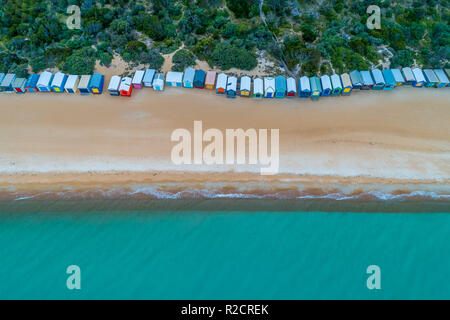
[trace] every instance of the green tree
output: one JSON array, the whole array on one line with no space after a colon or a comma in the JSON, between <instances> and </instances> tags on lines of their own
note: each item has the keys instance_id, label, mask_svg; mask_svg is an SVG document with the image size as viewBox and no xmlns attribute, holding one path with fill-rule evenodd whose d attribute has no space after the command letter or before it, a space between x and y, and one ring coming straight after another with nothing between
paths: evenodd
<instances>
[{"instance_id":1,"label":"green tree","mask_svg":"<svg viewBox=\"0 0 450 320\"><path fill-rule=\"evenodd\" d=\"M193 55L190 51L183 49L181 49L176 52L173 57L172 60L174 64L172 68L175 71L182 71L188 67L188 66L192 66L195 65L195 59Z\"/></svg>"}]
</instances>

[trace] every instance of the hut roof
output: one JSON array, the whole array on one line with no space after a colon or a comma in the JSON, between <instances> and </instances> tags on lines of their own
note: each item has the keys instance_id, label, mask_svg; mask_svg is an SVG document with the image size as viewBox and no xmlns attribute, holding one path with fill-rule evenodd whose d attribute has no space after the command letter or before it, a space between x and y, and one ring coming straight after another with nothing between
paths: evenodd
<instances>
[{"instance_id":1,"label":"hut roof","mask_svg":"<svg viewBox=\"0 0 450 320\"><path fill-rule=\"evenodd\" d=\"M382 72L385 82L385 84L391 85L395 85L396 82L392 71L391 69L384 69Z\"/></svg>"},{"instance_id":2,"label":"hut roof","mask_svg":"<svg viewBox=\"0 0 450 320\"><path fill-rule=\"evenodd\" d=\"M407 67L404 67L402 70L404 77L406 80L407 81L415 81L415 78L411 68Z\"/></svg>"},{"instance_id":3,"label":"hut roof","mask_svg":"<svg viewBox=\"0 0 450 320\"><path fill-rule=\"evenodd\" d=\"M25 87L25 84L27 80L26 78L15 78L15 79L12 84L13 88L18 88Z\"/></svg>"},{"instance_id":4,"label":"hut roof","mask_svg":"<svg viewBox=\"0 0 450 320\"><path fill-rule=\"evenodd\" d=\"M264 80L264 89L267 93L267 91L271 92L275 92L275 79L272 77L265 77Z\"/></svg>"},{"instance_id":5,"label":"hut roof","mask_svg":"<svg viewBox=\"0 0 450 320\"><path fill-rule=\"evenodd\" d=\"M439 80L435 73L432 69L424 69L423 72L425 76L427 81L430 82L439 82Z\"/></svg>"},{"instance_id":6,"label":"hut roof","mask_svg":"<svg viewBox=\"0 0 450 320\"><path fill-rule=\"evenodd\" d=\"M373 79L376 84L386 84L385 80L381 71L382 70L377 69L373 69L372 72Z\"/></svg>"},{"instance_id":7,"label":"hut roof","mask_svg":"<svg viewBox=\"0 0 450 320\"><path fill-rule=\"evenodd\" d=\"M263 79L259 78L255 78L253 82L253 92L257 94L263 94L264 90L264 83Z\"/></svg>"},{"instance_id":8,"label":"hut roof","mask_svg":"<svg viewBox=\"0 0 450 320\"><path fill-rule=\"evenodd\" d=\"M305 76L302 76L300 79L300 90L303 91L310 91L311 89L311 87L309 77Z\"/></svg>"},{"instance_id":9,"label":"hut roof","mask_svg":"<svg viewBox=\"0 0 450 320\"><path fill-rule=\"evenodd\" d=\"M444 83L449 83L449 80L447 76L444 71L445 70L439 69L434 69L434 71L436 75L439 80L439 82Z\"/></svg>"},{"instance_id":10,"label":"hut roof","mask_svg":"<svg viewBox=\"0 0 450 320\"><path fill-rule=\"evenodd\" d=\"M0 84L5 76L5 74L4 73L0 73Z\"/></svg>"},{"instance_id":11,"label":"hut roof","mask_svg":"<svg viewBox=\"0 0 450 320\"><path fill-rule=\"evenodd\" d=\"M317 91L322 91L321 83L320 82L319 78L318 78L314 76L309 78L312 92Z\"/></svg>"},{"instance_id":12,"label":"hut roof","mask_svg":"<svg viewBox=\"0 0 450 320\"><path fill-rule=\"evenodd\" d=\"M374 81L373 80L370 72L368 71L360 71L361 78L364 84L370 86L370 85L374 85Z\"/></svg>"},{"instance_id":13,"label":"hut roof","mask_svg":"<svg viewBox=\"0 0 450 320\"><path fill-rule=\"evenodd\" d=\"M217 73L214 71L209 71L206 73L206 77L205 84L209 85L213 85L215 84L216 76Z\"/></svg>"},{"instance_id":14,"label":"hut roof","mask_svg":"<svg viewBox=\"0 0 450 320\"><path fill-rule=\"evenodd\" d=\"M399 69L393 68L395 69L390 69L392 73L395 80L395 82L400 83L406 82L405 81L405 80L402 74L400 69Z\"/></svg>"},{"instance_id":15,"label":"hut roof","mask_svg":"<svg viewBox=\"0 0 450 320\"><path fill-rule=\"evenodd\" d=\"M361 85L363 84L360 72L357 70L353 70L349 75L351 79L353 85Z\"/></svg>"},{"instance_id":16,"label":"hut roof","mask_svg":"<svg viewBox=\"0 0 450 320\"><path fill-rule=\"evenodd\" d=\"M120 83L119 90L122 90L129 91L130 87L132 84L132 78L128 77L125 77L121 79Z\"/></svg>"},{"instance_id":17,"label":"hut roof","mask_svg":"<svg viewBox=\"0 0 450 320\"><path fill-rule=\"evenodd\" d=\"M79 83L78 88L88 88L89 83L91 76L92 75L81 75L81 77Z\"/></svg>"},{"instance_id":18,"label":"hut roof","mask_svg":"<svg viewBox=\"0 0 450 320\"><path fill-rule=\"evenodd\" d=\"M227 87L227 91L229 90L236 91L237 85L237 78L233 76L229 77L228 76Z\"/></svg>"},{"instance_id":19,"label":"hut roof","mask_svg":"<svg viewBox=\"0 0 450 320\"><path fill-rule=\"evenodd\" d=\"M227 86L227 80L228 76L226 74L222 73L218 75L217 79L216 88L224 88L224 90Z\"/></svg>"},{"instance_id":20,"label":"hut roof","mask_svg":"<svg viewBox=\"0 0 450 320\"><path fill-rule=\"evenodd\" d=\"M156 70L154 69L146 69L144 76L142 80L144 82L152 82L155 74L156 72Z\"/></svg>"},{"instance_id":21,"label":"hut roof","mask_svg":"<svg viewBox=\"0 0 450 320\"><path fill-rule=\"evenodd\" d=\"M341 75L341 78L342 84L344 88L348 87L351 88L353 87L352 84L350 77L351 76L347 73L345 73Z\"/></svg>"},{"instance_id":22,"label":"hut roof","mask_svg":"<svg viewBox=\"0 0 450 320\"><path fill-rule=\"evenodd\" d=\"M55 86L59 87L62 86L64 84L64 80L65 80L67 76L63 73L62 72L58 72L54 75L51 86Z\"/></svg>"},{"instance_id":23,"label":"hut roof","mask_svg":"<svg viewBox=\"0 0 450 320\"><path fill-rule=\"evenodd\" d=\"M240 90L243 91L243 90L250 91L251 89L251 78L248 76L242 76L240 80Z\"/></svg>"},{"instance_id":24,"label":"hut roof","mask_svg":"<svg viewBox=\"0 0 450 320\"><path fill-rule=\"evenodd\" d=\"M194 81L195 73L195 69L191 67L189 67L185 69L184 73L183 82L192 82Z\"/></svg>"},{"instance_id":25,"label":"hut roof","mask_svg":"<svg viewBox=\"0 0 450 320\"><path fill-rule=\"evenodd\" d=\"M36 87L37 83L39 79L39 75L37 74L31 74L28 79L25 86L31 88Z\"/></svg>"},{"instance_id":26,"label":"hut roof","mask_svg":"<svg viewBox=\"0 0 450 320\"><path fill-rule=\"evenodd\" d=\"M281 75L275 77L275 82L276 90L282 90L286 91L287 87L287 82L285 77Z\"/></svg>"},{"instance_id":27,"label":"hut roof","mask_svg":"<svg viewBox=\"0 0 450 320\"><path fill-rule=\"evenodd\" d=\"M102 86L102 81L104 80L104 76L103 75L98 73L94 73L91 77L89 82L88 85L90 87L98 87Z\"/></svg>"},{"instance_id":28,"label":"hut roof","mask_svg":"<svg viewBox=\"0 0 450 320\"><path fill-rule=\"evenodd\" d=\"M49 86L53 75L51 72L45 71L40 74L40 77L37 83L38 86Z\"/></svg>"},{"instance_id":29,"label":"hut roof","mask_svg":"<svg viewBox=\"0 0 450 320\"><path fill-rule=\"evenodd\" d=\"M111 77L108 87L108 90L118 90L119 86L120 88L122 78L120 76L116 75L115 75Z\"/></svg>"},{"instance_id":30,"label":"hut roof","mask_svg":"<svg viewBox=\"0 0 450 320\"><path fill-rule=\"evenodd\" d=\"M142 83L145 73L145 71L143 70L136 70L132 80L133 85L134 84L138 84Z\"/></svg>"},{"instance_id":31,"label":"hut roof","mask_svg":"<svg viewBox=\"0 0 450 320\"><path fill-rule=\"evenodd\" d=\"M296 79L292 77L288 77L290 78L287 78L287 91L290 92L297 92L297 90Z\"/></svg>"},{"instance_id":32,"label":"hut roof","mask_svg":"<svg viewBox=\"0 0 450 320\"><path fill-rule=\"evenodd\" d=\"M331 81L329 76L328 75L324 75L320 77L320 79L323 90L330 89L332 89Z\"/></svg>"},{"instance_id":33,"label":"hut roof","mask_svg":"<svg viewBox=\"0 0 450 320\"><path fill-rule=\"evenodd\" d=\"M16 78L16 76L15 74L7 73L2 80L1 84L0 85L1 86L7 87L11 86Z\"/></svg>"},{"instance_id":34,"label":"hut roof","mask_svg":"<svg viewBox=\"0 0 450 320\"><path fill-rule=\"evenodd\" d=\"M179 72L169 71L166 75L166 82L169 82L182 83L183 79L183 72Z\"/></svg>"},{"instance_id":35,"label":"hut roof","mask_svg":"<svg viewBox=\"0 0 450 320\"><path fill-rule=\"evenodd\" d=\"M74 88L79 78L79 76L77 75L69 75L66 82L65 87L66 88Z\"/></svg>"},{"instance_id":36,"label":"hut roof","mask_svg":"<svg viewBox=\"0 0 450 320\"><path fill-rule=\"evenodd\" d=\"M420 68L414 68L412 71L414 75L416 83L417 82L425 82L426 80L422 71Z\"/></svg>"},{"instance_id":37,"label":"hut roof","mask_svg":"<svg viewBox=\"0 0 450 320\"><path fill-rule=\"evenodd\" d=\"M205 71L201 70L197 70L195 71L194 82L195 82L199 81L204 82L206 75Z\"/></svg>"},{"instance_id":38,"label":"hut roof","mask_svg":"<svg viewBox=\"0 0 450 320\"><path fill-rule=\"evenodd\" d=\"M330 77L333 89L339 88L342 89L342 85L340 76L336 74L334 74Z\"/></svg>"}]
</instances>

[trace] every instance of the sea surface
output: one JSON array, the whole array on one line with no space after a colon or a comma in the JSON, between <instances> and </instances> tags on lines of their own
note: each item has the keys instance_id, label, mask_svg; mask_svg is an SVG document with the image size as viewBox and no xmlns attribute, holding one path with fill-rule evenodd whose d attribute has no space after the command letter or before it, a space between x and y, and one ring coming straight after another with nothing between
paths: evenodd
<instances>
[{"instance_id":1,"label":"sea surface","mask_svg":"<svg viewBox=\"0 0 450 320\"><path fill-rule=\"evenodd\" d=\"M113 200L91 201L41 201L23 200L0 202L0 299L357 299L450 299L450 206L448 201L434 202L390 202L352 203L327 200L298 202L277 201L241 202L237 200L221 201L147 201ZM81 271L81 290L69 290L65 284L69 275L65 271L69 265L78 265ZM369 265L378 265L381 271L381 290L368 290L366 283L369 276L366 271Z\"/></svg>"}]
</instances>

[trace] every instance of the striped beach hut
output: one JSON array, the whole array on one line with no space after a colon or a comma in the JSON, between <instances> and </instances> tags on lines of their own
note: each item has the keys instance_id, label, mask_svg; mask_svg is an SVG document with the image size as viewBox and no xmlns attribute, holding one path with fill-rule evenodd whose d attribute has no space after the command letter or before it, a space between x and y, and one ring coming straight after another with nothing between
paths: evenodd
<instances>
[{"instance_id":1,"label":"striped beach hut","mask_svg":"<svg viewBox=\"0 0 450 320\"><path fill-rule=\"evenodd\" d=\"M57 93L63 93L64 91L65 84L67 80L67 75L61 72L57 72L54 76L51 85L52 90Z\"/></svg>"},{"instance_id":2,"label":"striped beach hut","mask_svg":"<svg viewBox=\"0 0 450 320\"><path fill-rule=\"evenodd\" d=\"M68 77L64 88L67 93L76 93L78 88L79 80L80 82L80 77L77 75L69 75Z\"/></svg>"},{"instance_id":3,"label":"striped beach hut","mask_svg":"<svg viewBox=\"0 0 450 320\"><path fill-rule=\"evenodd\" d=\"M227 85L227 89L226 94L227 98L234 98L236 97L237 85L237 78L233 76L229 77L228 78Z\"/></svg>"},{"instance_id":4,"label":"striped beach hut","mask_svg":"<svg viewBox=\"0 0 450 320\"><path fill-rule=\"evenodd\" d=\"M251 78L248 76L244 76L240 78L240 95L245 97L249 97L251 92Z\"/></svg>"},{"instance_id":5,"label":"striped beach hut","mask_svg":"<svg viewBox=\"0 0 450 320\"><path fill-rule=\"evenodd\" d=\"M214 89L215 85L216 77L217 73L214 71L208 71L206 74L205 84L205 88L208 89Z\"/></svg>"},{"instance_id":6,"label":"striped beach hut","mask_svg":"<svg viewBox=\"0 0 450 320\"><path fill-rule=\"evenodd\" d=\"M160 73L156 73L153 82L153 89L156 91L163 91L164 89L164 82L165 84L164 78L164 74Z\"/></svg>"},{"instance_id":7,"label":"striped beach hut","mask_svg":"<svg viewBox=\"0 0 450 320\"><path fill-rule=\"evenodd\" d=\"M413 86L416 87L422 87L425 85L426 81L425 77L422 70L419 68L415 68L412 70L415 80L413 83Z\"/></svg>"},{"instance_id":8,"label":"striped beach hut","mask_svg":"<svg viewBox=\"0 0 450 320\"><path fill-rule=\"evenodd\" d=\"M405 80L402 73L400 69L393 68L395 69L390 69L394 77L396 84L396 86L403 86L405 84Z\"/></svg>"},{"instance_id":9,"label":"striped beach hut","mask_svg":"<svg viewBox=\"0 0 450 320\"><path fill-rule=\"evenodd\" d=\"M254 98L259 99L263 98L264 94L264 83L263 79L259 78L255 78L253 82L253 96Z\"/></svg>"},{"instance_id":10,"label":"striped beach hut","mask_svg":"<svg viewBox=\"0 0 450 320\"><path fill-rule=\"evenodd\" d=\"M386 83L382 73L381 70L377 69L373 69L372 72L372 77L374 82L373 89L376 90L380 90L384 89Z\"/></svg>"},{"instance_id":11,"label":"striped beach hut","mask_svg":"<svg viewBox=\"0 0 450 320\"><path fill-rule=\"evenodd\" d=\"M156 71L155 69L146 69L144 76L142 80L144 86L147 87L152 87L153 80L155 75Z\"/></svg>"},{"instance_id":12,"label":"striped beach hut","mask_svg":"<svg viewBox=\"0 0 450 320\"><path fill-rule=\"evenodd\" d=\"M50 92L51 90L51 85L53 77L53 75L51 72L45 71L41 73L37 84L37 87L40 92Z\"/></svg>"},{"instance_id":13,"label":"striped beach hut","mask_svg":"<svg viewBox=\"0 0 450 320\"><path fill-rule=\"evenodd\" d=\"M195 69L191 67L189 67L185 69L183 79L183 86L186 88L193 88L194 86Z\"/></svg>"},{"instance_id":14,"label":"striped beach hut","mask_svg":"<svg viewBox=\"0 0 450 320\"><path fill-rule=\"evenodd\" d=\"M111 96L119 96L120 94L120 87L122 78L120 76L116 75L115 75L111 77L108 87L108 89L107 89Z\"/></svg>"},{"instance_id":15,"label":"striped beach hut","mask_svg":"<svg viewBox=\"0 0 450 320\"><path fill-rule=\"evenodd\" d=\"M444 71L445 70L439 69L434 69L434 71L439 81L436 86L438 88L448 86L450 83L448 78Z\"/></svg>"},{"instance_id":16,"label":"striped beach hut","mask_svg":"<svg viewBox=\"0 0 450 320\"><path fill-rule=\"evenodd\" d=\"M288 77L290 78L287 78L287 97L295 97L297 94L297 88L296 79L292 77Z\"/></svg>"},{"instance_id":17,"label":"striped beach hut","mask_svg":"<svg viewBox=\"0 0 450 320\"><path fill-rule=\"evenodd\" d=\"M14 91L18 94L22 94L26 92L25 87L25 86L27 79L25 78L16 78L13 83L12 86Z\"/></svg>"},{"instance_id":18,"label":"striped beach hut","mask_svg":"<svg viewBox=\"0 0 450 320\"><path fill-rule=\"evenodd\" d=\"M31 74L28 78L26 84L25 83L25 88L28 92L33 93L38 92L37 85L37 83L39 79L39 75L37 74Z\"/></svg>"},{"instance_id":19,"label":"striped beach hut","mask_svg":"<svg viewBox=\"0 0 450 320\"><path fill-rule=\"evenodd\" d=\"M415 81L415 78L411 68L407 67L403 67L405 68L402 68L402 74L405 81L404 86L405 86L409 87L413 85Z\"/></svg>"},{"instance_id":20,"label":"striped beach hut","mask_svg":"<svg viewBox=\"0 0 450 320\"><path fill-rule=\"evenodd\" d=\"M271 77L265 77L264 80L264 98L273 98L275 94L275 88L276 84L275 82L275 78Z\"/></svg>"},{"instance_id":21,"label":"striped beach hut","mask_svg":"<svg viewBox=\"0 0 450 320\"><path fill-rule=\"evenodd\" d=\"M322 96L328 96L331 94L332 90L332 86L330 77L328 75L324 75L320 77L320 78L322 89L321 97Z\"/></svg>"},{"instance_id":22,"label":"striped beach hut","mask_svg":"<svg viewBox=\"0 0 450 320\"><path fill-rule=\"evenodd\" d=\"M347 73L345 73L341 75L341 80L343 88L341 92L342 95L346 96L350 95L353 88L352 81L351 83L350 75Z\"/></svg>"},{"instance_id":23,"label":"striped beach hut","mask_svg":"<svg viewBox=\"0 0 450 320\"><path fill-rule=\"evenodd\" d=\"M439 80L435 73L432 69L424 69L423 72L426 82L425 85L427 87L436 87L436 86L439 82Z\"/></svg>"},{"instance_id":24,"label":"striped beach hut","mask_svg":"<svg viewBox=\"0 0 450 320\"><path fill-rule=\"evenodd\" d=\"M132 86L136 89L141 89L143 86L143 80L145 73L145 71L143 70L136 70L132 80Z\"/></svg>"},{"instance_id":25,"label":"striped beach hut","mask_svg":"<svg viewBox=\"0 0 450 320\"><path fill-rule=\"evenodd\" d=\"M102 94L103 90L104 82L104 77L103 75L98 73L94 73L91 77L88 85L89 91L94 94Z\"/></svg>"},{"instance_id":26,"label":"striped beach hut","mask_svg":"<svg viewBox=\"0 0 450 320\"><path fill-rule=\"evenodd\" d=\"M3 78L0 84L1 91L7 93L14 92L13 88L13 84L16 78L16 75L11 73L7 73Z\"/></svg>"},{"instance_id":27,"label":"striped beach hut","mask_svg":"<svg viewBox=\"0 0 450 320\"><path fill-rule=\"evenodd\" d=\"M310 97L311 93L311 87L309 77L305 76L302 76L299 81L299 96L302 98L306 98Z\"/></svg>"},{"instance_id":28,"label":"striped beach hut","mask_svg":"<svg viewBox=\"0 0 450 320\"><path fill-rule=\"evenodd\" d=\"M130 77L125 77L121 79L119 87L120 96L131 97L132 89L133 88L132 83L132 78Z\"/></svg>"},{"instance_id":29,"label":"striped beach hut","mask_svg":"<svg viewBox=\"0 0 450 320\"><path fill-rule=\"evenodd\" d=\"M349 75L352 83L353 89L361 89L363 85L363 82L359 71L357 70L351 71Z\"/></svg>"},{"instance_id":30,"label":"striped beach hut","mask_svg":"<svg viewBox=\"0 0 450 320\"><path fill-rule=\"evenodd\" d=\"M201 70L197 70L195 71L194 82L194 88L200 89L204 89L205 85L205 81L206 75L205 71Z\"/></svg>"},{"instance_id":31,"label":"striped beach hut","mask_svg":"<svg viewBox=\"0 0 450 320\"><path fill-rule=\"evenodd\" d=\"M182 87L183 83L183 72L179 72L169 71L166 75L166 85L169 87Z\"/></svg>"},{"instance_id":32,"label":"striped beach hut","mask_svg":"<svg viewBox=\"0 0 450 320\"><path fill-rule=\"evenodd\" d=\"M320 80L319 78L314 76L309 78L310 82L311 90L311 99L314 100L319 100L320 97L322 93L322 89Z\"/></svg>"},{"instance_id":33,"label":"striped beach hut","mask_svg":"<svg viewBox=\"0 0 450 320\"><path fill-rule=\"evenodd\" d=\"M373 88L374 82L371 75L370 71L360 71L360 73L363 84L361 88L361 90L369 90Z\"/></svg>"},{"instance_id":34,"label":"striped beach hut","mask_svg":"<svg viewBox=\"0 0 450 320\"><path fill-rule=\"evenodd\" d=\"M227 86L227 80L228 76L226 74L222 73L220 74L219 74L217 78L216 89L216 93L219 94L225 94Z\"/></svg>"},{"instance_id":35,"label":"striped beach hut","mask_svg":"<svg viewBox=\"0 0 450 320\"><path fill-rule=\"evenodd\" d=\"M275 97L278 98L284 98L286 94L287 90L287 82L285 77L280 75L276 77L275 78L275 89L276 89L275 93Z\"/></svg>"},{"instance_id":36,"label":"striped beach hut","mask_svg":"<svg viewBox=\"0 0 450 320\"><path fill-rule=\"evenodd\" d=\"M334 74L330 76L332 87L333 88L332 91L331 95L336 96L340 95L341 92L343 88L340 76L336 74Z\"/></svg>"},{"instance_id":37,"label":"striped beach hut","mask_svg":"<svg viewBox=\"0 0 450 320\"><path fill-rule=\"evenodd\" d=\"M384 90L391 90L396 86L396 82L393 74L391 69L383 69L382 72L385 83Z\"/></svg>"},{"instance_id":38,"label":"striped beach hut","mask_svg":"<svg viewBox=\"0 0 450 320\"><path fill-rule=\"evenodd\" d=\"M92 75L81 75L80 80L78 86L78 90L81 95L90 95L89 84L91 76Z\"/></svg>"}]
</instances>

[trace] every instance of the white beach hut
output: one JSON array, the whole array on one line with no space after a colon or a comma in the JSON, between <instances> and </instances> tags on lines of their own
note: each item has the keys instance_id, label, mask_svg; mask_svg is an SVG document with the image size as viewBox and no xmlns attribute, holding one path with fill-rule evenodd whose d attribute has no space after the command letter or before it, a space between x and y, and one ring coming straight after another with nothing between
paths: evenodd
<instances>
[{"instance_id":1,"label":"white beach hut","mask_svg":"<svg viewBox=\"0 0 450 320\"><path fill-rule=\"evenodd\" d=\"M219 94L225 94L227 86L227 80L228 76L226 74L222 73L218 75L216 85L216 93Z\"/></svg>"},{"instance_id":2,"label":"white beach hut","mask_svg":"<svg viewBox=\"0 0 450 320\"><path fill-rule=\"evenodd\" d=\"M413 84L416 87L422 87L426 82L425 76L424 75L422 69L418 68L415 68L412 70L415 80Z\"/></svg>"},{"instance_id":3,"label":"white beach hut","mask_svg":"<svg viewBox=\"0 0 450 320\"><path fill-rule=\"evenodd\" d=\"M153 82L153 89L156 91L163 91L164 89L164 85L165 81L164 80L164 74L160 73L159 73L155 75Z\"/></svg>"},{"instance_id":4,"label":"white beach hut","mask_svg":"<svg viewBox=\"0 0 450 320\"><path fill-rule=\"evenodd\" d=\"M240 95L245 97L249 97L250 96L251 88L251 78L248 76L242 76L240 80Z\"/></svg>"},{"instance_id":5,"label":"white beach hut","mask_svg":"<svg viewBox=\"0 0 450 320\"><path fill-rule=\"evenodd\" d=\"M305 76L303 76L300 78L299 85L299 96L305 98L306 98L310 97L311 91L311 89L309 77Z\"/></svg>"},{"instance_id":6,"label":"white beach hut","mask_svg":"<svg viewBox=\"0 0 450 320\"><path fill-rule=\"evenodd\" d=\"M233 76L229 77L228 76L227 85L227 90L226 92L227 98L234 98L236 97L237 85L237 78Z\"/></svg>"},{"instance_id":7,"label":"white beach hut","mask_svg":"<svg viewBox=\"0 0 450 320\"><path fill-rule=\"evenodd\" d=\"M65 84L64 89L67 93L76 93L78 88L78 85L80 78L78 75L69 75Z\"/></svg>"},{"instance_id":8,"label":"white beach hut","mask_svg":"<svg viewBox=\"0 0 450 320\"><path fill-rule=\"evenodd\" d=\"M144 86L147 87L152 87L153 80L156 72L155 69L147 69L145 72L144 76L142 81Z\"/></svg>"},{"instance_id":9,"label":"white beach hut","mask_svg":"<svg viewBox=\"0 0 450 320\"><path fill-rule=\"evenodd\" d=\"M295 78L291 77L287 78L287 97L295 97L297 94L297 86Z\"/></svg>"},{"instance_id":10,"label":"white beach hut","mask_svg":"<svg viewBox=\"0 0 450 320\"><path fill-rule=\"evenodd\" d=\"M89 95L90 91L89 90L89 84L91 77L91 75L82 75L79 82L78 86L78 90L81 95Z\"/></svg>"},{"instance_id":11,"label":"white beach hut","mask_svg":"<svg viewBox=\"0 0 450 320\"><path fill-rule=\"evenodd\" d=\"M44 92L50 92L51 90L51 83L53 78L53 74L51 72L45 71L40 74L39 80L37 83L37 87L39 91Z\"/></svg>"},{"instance_id":12,"label":"white beach hut","mask_svg":"<svg viewBox=\"0 0 450 320\"><path fill-rule=\"evenodd\" d=\"M258 99L263 98L264 94L264 84L263 79L259 78L255 78L253 82L253 97Z\"/></svg>"},{"instance_id":13,"label":"white beach hut","mask_svg":"<svg viewBox=\"0 0 450 320\"><path fill-rule=\"evenodd\" d=\"M133 80L132 78L132 83L133 87L137 89L141 89L143 85L143 80L145 73L145 71L143 70L137 70L134 75Z\"/></svg>"},{"instance_id":14,"label":"white beach hut","mask_svg":"<svg viewBox=\"0 0 450 320\"><path fill-rule=\"evenodd\" d=\"M411 68L407 67L405 67L402 69L402 73L405 80L405 86L412 86L415 81L415 78Z\"/></svg>"},{"instance_id":15,"label":"white beach hut","mask_svg":"<svg viewBox=\"0 0 450 320\"><path fill-rule=\"evenodd\" d=\"M183 72L179 72L169 71L166 75L166 82L167 86L174 87L182 87L183 81Z\"/></svg>"},{"instance_id":16,"label":"white beach hut","mask_svg":"<svg viewBox=\"0 0 450 320\"><path fill-rule=\"evenodd\" d=\"M111 77L108 87L108 92L113 96L119 96L120 94L120 88L119 90L121 83L121 77L117 75L115 75Z\"/></svg>"},{"instance_id":17,"label":"white beach hut","mask_svg":"<svg viewBox=\"0 0 450 320\"><path fill-rule=\"evenodd\" d=\"M264 80L264 97L267 98L273 98L275 93L275 78L271 77L265 77Z\"/></svg>"}]
</instances>

